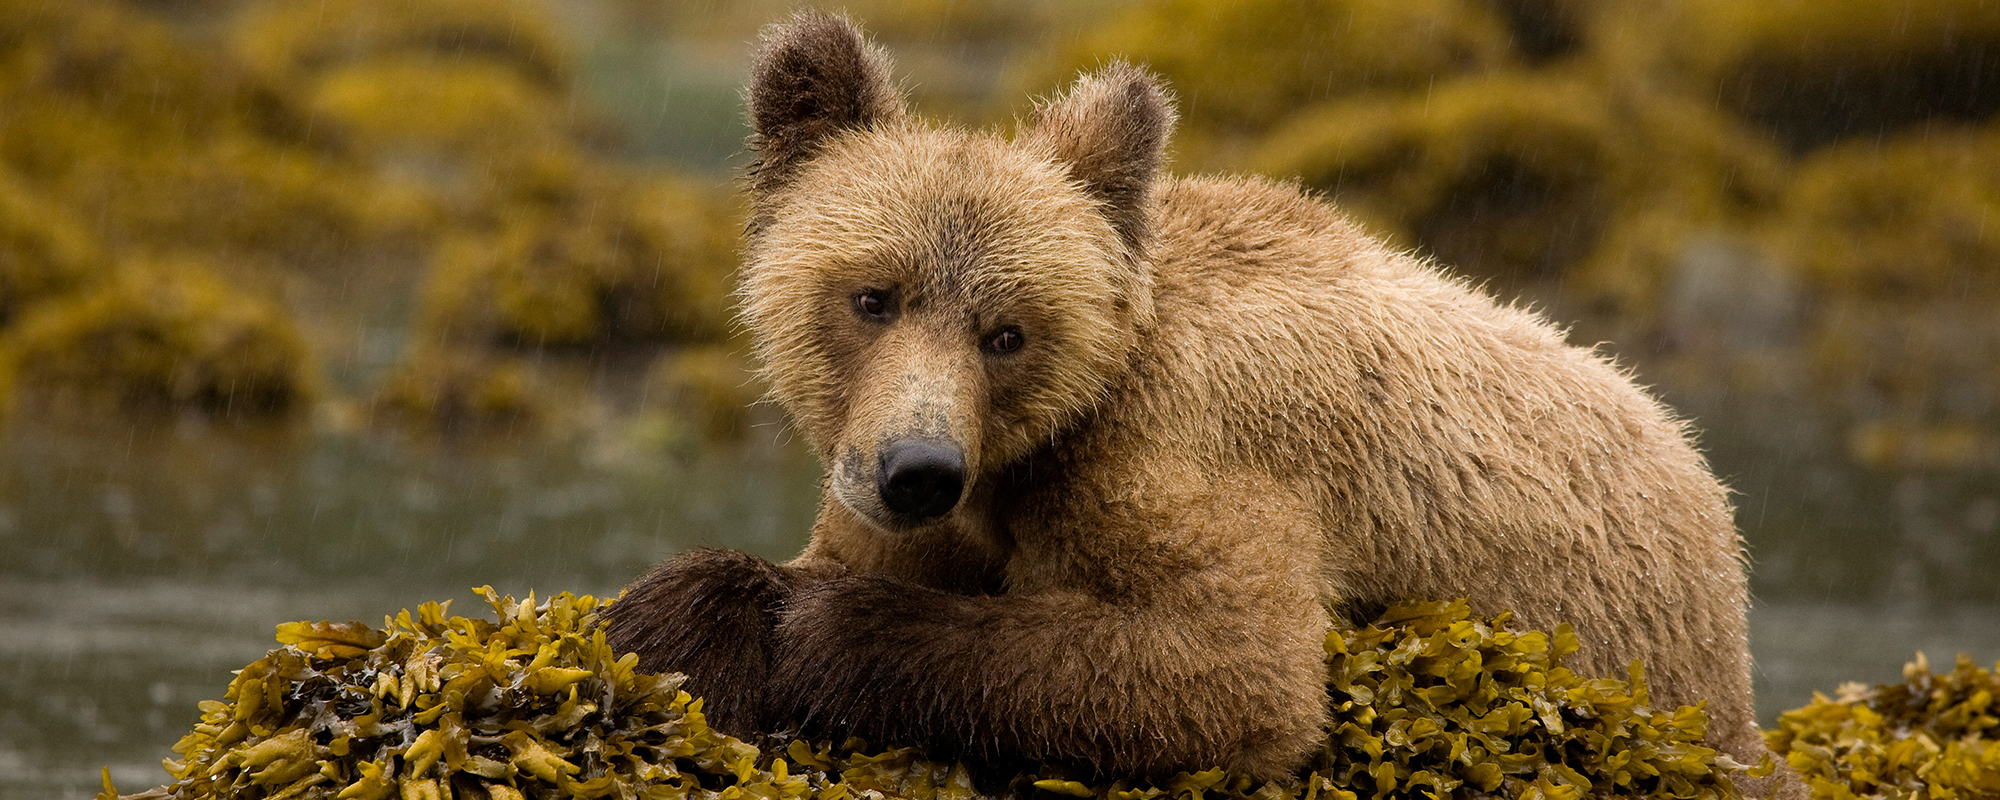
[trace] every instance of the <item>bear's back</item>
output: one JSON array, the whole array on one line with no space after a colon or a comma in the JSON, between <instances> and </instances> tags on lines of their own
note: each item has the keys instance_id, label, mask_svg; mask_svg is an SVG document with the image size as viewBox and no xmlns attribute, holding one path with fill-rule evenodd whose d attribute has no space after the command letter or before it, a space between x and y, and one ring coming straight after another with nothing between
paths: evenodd
<instances>
[{"instance_id":1,"label":"bear's back","mask_svg":"<svg viewBox=\"0 0 2000 800\"><path fill-rule=\"evenodd\" d=\"M1613 637L1661 645L1687 630L1711 638L1742 637L1742 567L1726 491L1712 476L1679 422L1604 357L1564 343L1559 329L1537 315L1507 305L1365 234L1334 208L1290 186L1253 179L1186 178L1161 184L1146 256L1153 270L1159 324L1144 341L1132 377L1115 388L1100 425L1139 432L1219 471L1254 463L1320 509L1327 534L1323 558L1332 603L1469 596L1488 613L1511 607L1532 625L1573 622L1584 640L1583 670L1613 674L1634 656L1647 659L1669 686L1695 686L1694 665L1613 644ZM1714 619L1678 619L1719 608ZM1659 639L1631 634L1657 627Z\"/></svg>"}]
</instances>

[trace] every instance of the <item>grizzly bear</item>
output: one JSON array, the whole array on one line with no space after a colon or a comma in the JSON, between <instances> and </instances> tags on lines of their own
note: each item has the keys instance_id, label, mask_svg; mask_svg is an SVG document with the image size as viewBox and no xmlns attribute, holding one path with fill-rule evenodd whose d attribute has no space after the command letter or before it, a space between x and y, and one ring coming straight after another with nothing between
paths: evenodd
<instances>
[{"instance_id":1,"label":"grizzly bear","mask_svg":"<svg viewBox=\"0 0 2000 800\"><path fill-rule=\"evenodd\" d=\"M1335 209L1289 185L1251 178L1175 178L1161 172L1174 107L1153 76L1122 63L1083 78L1011 137L926 124L908 114L886 57L843 18L809 13L766 31L750 87L753 208L740 296L771 391L825 464L824 501L805 552L783 566L716 549L683 554L639 579L607 613L612 643L649 669L683 671L718 727L739 733L782 729L927 747L941 757L1062 760L1118 775L1159 776L1218 764L1260 778L1296 771L1323 738L1329 718L1321 641L1336 617L1364 616L1397 599L1469 597L1486 614L1509 608L1533 627L1572 623L1582 642L1578 671L1620 676L1642 658L1662 706L1706 701L1715 745L1746 763L1766 755L1752 712L1744 560L1727 496L1679 422L1603 356L1565 344L1560 330L1364 233Z\"/></svg>"}]
</instances>

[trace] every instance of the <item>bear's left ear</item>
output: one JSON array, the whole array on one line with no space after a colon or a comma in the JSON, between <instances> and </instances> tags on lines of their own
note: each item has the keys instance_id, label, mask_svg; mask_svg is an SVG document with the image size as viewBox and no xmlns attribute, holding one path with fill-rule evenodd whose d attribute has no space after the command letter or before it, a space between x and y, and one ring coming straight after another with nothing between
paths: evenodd
<instances>
[{"instance_id":1,"label":"bear's left ear","mask_svg":"<svg viewBox=\"0 0 2000 800\"><path fill-rule=\"evenodd\" d=\"M1121 60L1080 79L1066 95L1038 106L1029 138L1052 148L1054 153L1104 206L1113 224L1127 245L1137 252L1145 236L1145 209L1154 180L1164 161L1167 142L1176 119L1172 100L1150 72Z\"/></svg>"}]
</instances>

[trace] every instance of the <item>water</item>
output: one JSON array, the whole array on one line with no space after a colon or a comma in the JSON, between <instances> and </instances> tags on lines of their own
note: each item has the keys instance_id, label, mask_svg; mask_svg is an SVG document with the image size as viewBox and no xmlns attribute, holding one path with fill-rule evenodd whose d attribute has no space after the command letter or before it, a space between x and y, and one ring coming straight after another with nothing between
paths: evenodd
<instances>
[{"instance_id":1,"label":"water","mask_svg":"<svg viewBox=\"0 0 2000 800\"><path fill-rule=\"evenodd\" d=\"M694 546L725 545L782 560L802 547L817 501L818 468L800 448L768 440L728 446L691 446L652 434L644 420L565 440L444 447L371 431L217 430L191 420L85 432L19 424L0 451L0 672L0 798L87 797L99 788L99 768L108 766L121 791L136 791L165 781L159 762L196 719L199 700L219 698L232 673L273 647L274 625L295 619L379 620L425 601L454 599L462 614L485 610L468 588L487 583L506 593L612 593L652 563Z\"/></svg>"},{"instance_id":2,"label":"water","mask_svg":"<svg viewBox=\"0 0 2000 800\"><path fill-rule=\"evenodd\" d=\"M817 468L799 448L768 440L722 447L675 444L640 420L553 442L442 446L377 432L230 430L186 421L110 430L61 430L22 424L0 447L0 692L0 798L87 797L97 790L101 766L129 793L164 781L159 762L196 719L198 700L219 698L232 672L270 649L274 625L299 618L370 621L425 601L454 599L461 614L485 609L467 589L487 583L504 592L612 593L649 564L689 547L724 544L781 560L801 547L816 503ZM1937 572L1925 594L1832 589L1817 577L1873 573L1811 564L1877 562L1898 540L1888 533L1857 545L1846 536L1814 541L1812 524L1769 522L1776 515L1746 490L1743 505L1753 549L1779 579L1759 579L1751 627L1761 709L1766 720L1846 681L1890 682L1917 649L1942 666L1963 651L1989 665L2000 659L2000 615L1979 586L1946 584L1957 572ZM1736 479L1781 487L1785 481L1745 470Z\"/></svg>"}]
</instances>

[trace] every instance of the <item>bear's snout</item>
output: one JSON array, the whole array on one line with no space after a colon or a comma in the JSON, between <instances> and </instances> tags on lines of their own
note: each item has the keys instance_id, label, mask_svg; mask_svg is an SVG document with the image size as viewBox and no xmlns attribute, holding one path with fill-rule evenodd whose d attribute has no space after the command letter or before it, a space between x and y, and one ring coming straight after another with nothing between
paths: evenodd
<instances>
[{"instance_id":1,"label":"bear's snout","mask_svg":"<svg viewBox=\"0 0 2000 800\"><path fill-rule=\"evenodd\" d=\"M948 512L957 504L965 482L965 459L960 448L951 443L925 439L906 439L892 443L881 451L877 480L878 494L886 507L897 514L920 520L935 518Z\"/></svg>"}]
</instances>

